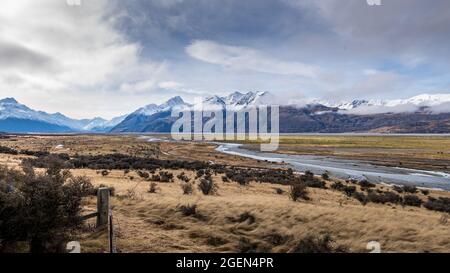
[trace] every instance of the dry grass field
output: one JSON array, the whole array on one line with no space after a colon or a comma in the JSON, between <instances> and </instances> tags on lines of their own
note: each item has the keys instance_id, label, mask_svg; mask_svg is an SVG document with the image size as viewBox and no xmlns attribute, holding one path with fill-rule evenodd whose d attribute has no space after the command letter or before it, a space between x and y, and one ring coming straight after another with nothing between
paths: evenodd
<instances>
[{"instance_id":1,"label":"dry grass field","mask_svg":"<svg viewBox=\"0 0 450 273\"><path fill-rule=\"evenodd\" d=\"M299 240L308 235L316 236L326 234L332 235L337 244L346 246L353 252L366 252L366 246L369 241L379 241L384 252L450 252L450 225L445 220L444 214L430 211L424 208L417 208L388 205L368 204L364 206L354 199L347 198L344 194L331 190L309 189L311 201L292 202L288 195L289 187L270 184L251 183L247 186L241 186L236 183L223 183L219 177L213 177L219 186L217 196L205 196L196 188L193 195L183 195L180 180L173 183L158 183L158 192L148 194L149 182L137 178L130 182L128 176L137 174L124 175L121 171L113 171L106 178L94 171L82 170L75 170L74 174L85 175L92 178L95 184L114 186L117 196L113 198L114 216L117 222L117 246L120 251L127 252L237 252L244 251L246 247L254 248L258 251L271 252L289 252ZM96 234L92 237L86 237L83 243L86 251L100 252L106 250L106 237L99 241ZM197 216L184 216L179 208L184 205L197 205ZM95 198L86 201L86 208L95 209ZM449 196L449 193L435 192L432 196ZM247 213L255 219L238 219ZM277 194L275 188L283 188L284 194Z\"/></svg>"},{"instance_id":2,"label":"dry grass field","mask_svg":"<svg viewBox=\"0 0 450 273\"><path fill-rule=\"evenodd\" d=\"M299 241L310 235L316 238L328 234L332 236L335 245L344 246L351 252L368 252L366 246L369 241L379 241L382 252L450 252L450 225L447 214L428 210L422 207L369 203L365 205L339 191L328 189L307 188L310 200L292 201L289 197L289 187L277 184L252 182L248 185L242 186L235 182L223 182L220 175L212 175L213 180L218 186L217 195L204 195L199 189L194 172L185 170L164 170L175 174L174 183L157 183L157 192L149 193L151 181L141 178L135 170L128 173L121 170L112 170L106 175L101 174L101 170L73 169L72 174L90 177L95 186L101 185L116 188L112 201L117 247L120 252L246 252L250 251L271 252L293 252ZM56 153L89 154L126 153L144 157L156 157L168 159L200 159L240 166L267 167L281 167L258 161L219 154L214 151L214 145L197 143L149 143L132 136L26 136L0 140L0 145L14 148L51 151ZM76 237L81 241L82 252L106 252L108 248L106 231L96 231L89 221ZM181 186L183 182L176 178L182 171L194 182L192 195L184 195ZM0 154L0 163L16 167L25 156ZM96 197L84 199L85 213L96 211ZM431 191L429 195L435 197L450 197L449 192ZM376 190L391 191L388 185L377 185ZM187 213L182 206L195 206L195 212ZM420 192L416 195L425 201L428 197ZM317 145L318 149L325 147L321 139ZM311 142L297 147L311 146ZM326 181L328 186L335 181Z\"/></svg>"},{"instance_id":3,"label":"dry grass field","mask_svg":"<svg viewBox=\"0 0 450 273\"><path fill-rule=\"evenodd\" d=\"M407 168L429 170L450 171L450 136L388 136L390 135L383 136L333 135L284 135L280 137L280 144L279 149L275 152L289 154L313 155L330 156L347 159L353 159L364 160L376 164L386 166L403 167ZM260 145L247 143L247 148L254 149L258 149Z\"/></svg>"}]
</instances>

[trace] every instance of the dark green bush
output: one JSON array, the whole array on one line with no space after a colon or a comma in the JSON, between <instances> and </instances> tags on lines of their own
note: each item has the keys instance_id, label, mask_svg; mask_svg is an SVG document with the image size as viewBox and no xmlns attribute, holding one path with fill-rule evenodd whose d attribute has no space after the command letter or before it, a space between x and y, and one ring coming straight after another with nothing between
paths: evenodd
<instances>
[{"instance_id":1,"label":"dark green bush","mask_svg":"<svg viewBox=\"0 0 450 273\"><path fill-rule=\"evenodd\" d=\"M404 184L403 189L406 193L413 193L411 194L417 193L418 190L416 186L409 185L405 185Z\"/></svg>"},{"instance_id":2,"label":"dark green bush","mask_svg":"<svg viewBox=\"0 0 450 273\"><path fill-rule=\"evenodd\" d=\"M376 186L375 184L370 182L366 180L361 180L363 181L359 181L359 183L358 183L362 189L365 189L377 187Z\"/></svg>"},{"instance_id":3,"label":"dark green bush","mask_svg":"<svg viewBox=\"0 0 450 273\"><path fill-rule=\"evenodd\" d=\"M420 198L415 195L405 195L403 198L403 204L407 206L413 206L420 207L423 203L423 202Z\"/></svg>"},{"instance_id":4,"label":"dark green bush","mask_svg":"<svg viewBox=\"0 0 450 273\"><path fill-rule=\"evenodd\" d=\"M2 247L13 245L19 242L29 242L30 252L64 252L64 243L69 239L71 232L80 225L81 200L85 196L89 195L93 188L89 180L84 177L73 177L70 172L61 170L56 163L43 174L36 174L30 166L24 165L22 171L11 170L6 167L0 167L0 253Z\"/></svg>"},{"instance_id":5,"label":"dark green bush","mask_svg":"<svg viewBox=\"0 0 450 273\"><path fill-rule=\"evenodd\" d=\"M157 184L155 182L151 182L150 185L148 192L151 193L156 193L158 190Z\"/></svg>"},{"instance_id":6,"label":"dark green bush","mask_svg":"<svg viewBox=\"0 0 450 273\"><path fill-rule=\"evenodd\" d=\"M431 197L429 197L427 202L425 202L424 207L430 210L438 211L441 212L445 212L450 213L450 198L440 197L438 199Z\"/></svg>"},{"instance_id":7,"label":"dark green bush","mask_svg":"<svg viewBox=\"0 0 450 273\"><path fill-rule=\"evenodd\" d=\"M373 192L369 192L367 197L370 202L383 204L387 203L398 204L402 202L402 198L398 194L391 192L385 192L380 194Z\"/></svg>"},{"instance_id":8,"label":"dark green bush","mask_svg":"<svg viewBox=\"0 0 450 273\"><path fill-rule=\"evenodd\" d=\"M190 216L196 216L197 214L197 205L191 205L187 204L189 205L183 205L179 207L180 212L185 216L187 217Z\"/></svg>"},{"instance_id":9,"label":"dark green bush","mask_svg":"<svg viewBox=\"0 0 450 273\"><path fill-rule=\"evenodd\" d=\"M206 179L202 178L201 180L200 178L200 182L198 186L201 192L205 195L213 195L217 193L218 187L214 182L212 179Z\"/></svg>"},{"instance_id":10,"label":"dark green bush","mask_svg":"<svg viewBox=\"0 0 450 273\"><path fill-rule=\"evenodd\" d=\"M311 199L309 198L307 188L305 184L301 182L295 182L291 185L289 194L291 199L294 201L297 201L298 199L309 200Z\"/></svg>"},{"instance_id":11,"label":"dark green bush","mask_svg":"<svg viewBox=\"0 0 450 273\"><path fill-rule=\"evenodd\" d=\"M192 183L188 182L183 182L181 185L182 190L184 195L191 195L193 192L193 188Z\"/></svg>"},{"instance_id":12,"label":"dark green bush","mask_svg":"<svg viewBox=\"0 0 450 273\"><path fill-rule=\"evenodd\" d=\"M297 253L344 253L348 252L347 247L340 245L335 245L334 241L330 235L326 235L322 236L318 236L316 237L312 236L308 236L300 240L296 245L290 252Z\"/></svg>"}]
</instances>

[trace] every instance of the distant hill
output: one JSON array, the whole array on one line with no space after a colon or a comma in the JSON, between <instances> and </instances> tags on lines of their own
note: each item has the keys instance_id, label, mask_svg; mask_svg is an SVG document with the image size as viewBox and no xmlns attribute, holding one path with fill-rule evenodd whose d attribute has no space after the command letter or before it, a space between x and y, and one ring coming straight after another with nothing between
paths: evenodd
<instances>
[{"instance_id":1,"label":"distant hill","mask_svg":"<svg viewBox=\"0 0 450 273\"><path fill-rule=\"evenodd\" d=\"M284 104L280 105L280 133L335 133L358 132L399 133L450 133L450 94L423 94L412 98L400 100L358 100L337 102L318 100L308 100L296 103ZM0 131L24 133L29 132L54 133L77 132L109 132L113 133L140 132L170 132L176 118L171 117L171 111L176 108L182 109L199 107L185 102L181 97L177 96L162 104L149 104L131 113L109 120L99 118L78 120L67 117L59 113L54 114L33 110L11 98L0 100ZM203 109L209 110L238 109L245 109L251 106L276 104L277 98L268 92L251 92L245 93L235 92L227 96L213 96L205 98L202 103Z\"/></svg>"},{"instance_id":2,"label":"distant hill","mask_svg":"<svg viewBox=\"0 0 450 273\"><path fill-rule=\"evenodd\" d=\"M21 133L64 133L73 132L74 130L68 127L53 124L42 121L34 120L20 119L12 118L8 118L0 121L0 132Z\"/></svg>"},{"instance_id":3,"label":"distant hill","mask_svg":"<svg viewBox=\"0 0 450 273\"><path fill-rule=\"evenodd\" d=\"M0 131L22 133L32 132L34 133L39 132L44 133L87 132L102 131L107 132L118 123L122 121L124 117L120 119L118 118L112 121L108 121L101 118L87 119L78 120L67 117L60 113L51 114L41 111L34 110L18 102L13 98L7 98L0 100Z\"/></svg>"}]
</instances>

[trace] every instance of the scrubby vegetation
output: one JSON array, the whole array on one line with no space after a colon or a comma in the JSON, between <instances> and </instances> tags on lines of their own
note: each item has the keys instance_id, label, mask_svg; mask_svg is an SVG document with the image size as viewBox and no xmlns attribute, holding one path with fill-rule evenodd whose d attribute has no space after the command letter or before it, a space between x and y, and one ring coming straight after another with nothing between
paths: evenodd
<instances>
[{"instance_id":1,"label":"scrubby vegetation","mask_svg":"<svg viewBox=\"0 0 450 273\"><path fill-rule=\"evenodd\" d=\"M300 200L298 199L308 200L310 199L308 195L307 188L306 184L305 184L301 182L296 182L291 185L289 195L292 200L295 201Z\"/></svg>"},{"instance_id":2,"label":"scrubby vegetation","mask_svg":"<svg viewBox=\"0 0 450 273\"><path fill-rule=\"evenodd\" d=\"M183 172L178 175L177 176L178 179L182 181L188 183L186 182L190 182L190 178L187 176L186 176L185 172Z\"/></svg>"},{"instance_id":3,"label":"scrubby vegetation","mask_svg":"<svg viewBox=\"0 0 450 273\"><path fill-rule=\"evenodd\" d=\"M423 202L418 196L409 194L410 195L405 195L403 198L403 204L407 206L413 206L420 207L423 203Z\"/></svg>"},{"instance_id":4,"label":"scrubby vegetation","mask_svg":"<svg viewBox=\"0 0 450 273\"><path fill-rule=\"evenodd\" d=\"M442 197L437 198L429 197L427 202L425 202L424 207L430 210L433 210L443 212L450 213L450 198L446 198Z\"/></svg>"},{"instance_id":5,"label":"scrubby vegetation","mask_svg":"<svg viewBox=\"0 0 450 273\"><path fill-rule=\"evenodd\" d=\"M202 178L199 183L198 187L201 192L205 195L212 195L217 194L218 188L218 187L210 177L210 179Z\"/></svg>"},{"instance_id":6,"label":"scrubby vegetation","mask_svg":"<svg viewBox=\"0 0 450 273\"><path fill-rule=\"evenodd\" d=\"M193 187L191 182L183 182L181 185L182 190L184 195L191 195L193 192Z\"/></svg>"},{"instance_id":7,"label":"scrubby vegetation","mask_svg":"<svg viewBox=\"0 0 450 273\"><path fill-rule=\"evenodd\" d=\"M153 182L151 182L149 188L148 193L155 193L160 189L157 187L157 183Z\"/></svg>"},{"instance_id":8,"label":"scrubby vegetation","mask_svg":"<svg viewBox=\"0 0 450 273\"><path fill-rule=\"evenodd\" d=\"M398 204L402 202L402 197L395 193L391 192L385 192L379 193L373 192L369 192L367 196L367 197L370 202L382 204L390 203L393 204Z\"/></svg>"},{"instance_id":9,"label":"scrubby vegetation","mask_svg":"<svg viewBox=\"0 0 450 273\"><path fill-rule=\"evenodd\" d=\"M71 232L80 225L81 199L91 194L94 189L88 178L83 177L74 177L70 172L62 170L56 161L53 166L49 166L45 173L35 173L32 167L25 165L21 171L12 170L1 165L0 170L0 250L7 248L11 251L18 242L28 242L30 252L62 252L64 244L71 237Z\"/></svg>"},{"instance_id":10,"label":"scrubby vegetation","mask_svg":"<svg viewBox=\"0 0 450 273\"><path fill-rule=\"evenodd\" d=\"M256 222L256 218L252 213L248 212L243 212L245 213L241 213L238 217L227 217L228 220L233 223L242 223L247 222L248 224L252 224Z\"/></svg>"},{"instance_id":11,"label":"scrubby vegetation","mask_svg":"<svg viewBox=\"0 0 450 273\"><path fill-rule=\"evenodd\" d=\"M20 155L34 156L37 157L47 156L51 153L44 151L39 151L21 150L15 150L15 149L4 146L0 146L0 152L1 154Z\"/></svg>"},{"instance_id":12,"label":"scrubby vegetation","mask_svg":"<svg viewBox=\"0 0 450 273\"><path fill-rule=\"evenodd\" d=\"M179 206L179 210L183 215L184 216L188 217L191 216L196 216L197 214L197 205L195 204L191 205L187 204L189 205L185 205Z\"/></svg>"},{"instance_id":13,"label":"scrubby vegetation","mask_svg":"<svg viewBox=\"0 0 450 273\"><path fill-rule=\"evenodd\" d=\"M335 244L335 243L331 236L327 234L322 236L308 236L300 240L296 245L290 252L297 253L344 253L348 252L348 248L344 246Z\"/></svg>"}]
</instances>

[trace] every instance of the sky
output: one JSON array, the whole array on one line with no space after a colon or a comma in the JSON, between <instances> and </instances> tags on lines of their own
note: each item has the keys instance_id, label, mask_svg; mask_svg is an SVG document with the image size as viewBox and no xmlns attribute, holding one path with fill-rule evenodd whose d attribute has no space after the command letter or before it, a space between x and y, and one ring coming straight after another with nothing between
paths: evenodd
<instances>
[{"instance_id":1,"label":"sky","mask_svg":"<svg viewBox=\"0 0 450 273\"><path fill-rule=\"evenodd\" d=\"M147 104L161 102L178 95L191 102L197 96L225 95L235 91L268 91L286 101L314 98L333 100L406 98L423 93L450 93L450 0L382 0L382 6L369 6L365 0L91 0L81 0L81 5L73 5L74 0L3 0L0 9L0 97L12 97L32 108L52 113L59 112L74 118L113 117L129 113Z\"/></svg>"}]
</instances>

